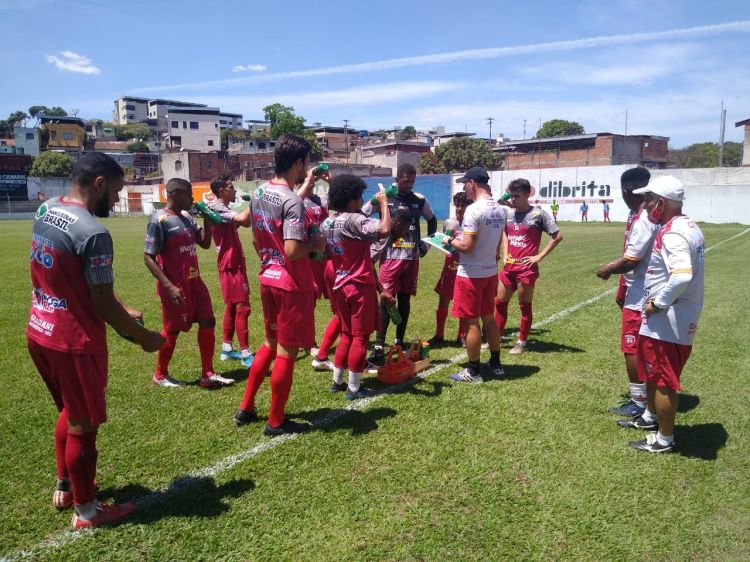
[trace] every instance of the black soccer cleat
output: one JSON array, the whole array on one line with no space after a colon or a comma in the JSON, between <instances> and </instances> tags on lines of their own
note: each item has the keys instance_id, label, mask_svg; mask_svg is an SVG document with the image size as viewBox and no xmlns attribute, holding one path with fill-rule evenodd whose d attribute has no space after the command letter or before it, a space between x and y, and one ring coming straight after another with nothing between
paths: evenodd
<instances>
[{"instance_id":1,"label":"black soccer cleat","mask_svg":"<svg viewBox=\"0 0 750 562\"><path fill-rule=\"evenodd\" d=\"M311 424L305 422L301 423L293 421L294 420L285 419L283 423L278 427L273 427L267 424L264 430L264 435L272 437L293 434L303 433L312 429Z\"/></svg>"},{"instance_id":2,"label":"black soccer cleat","mask_svg":"<svg viewBox=\"0 0 750 562\"><path fill-rule=\"evenodd\" d=\"M237 426L242 426L257 420L258 418L256 410L247 411L240 409L238 409L233 418Z\"/></svg>"}]
</instances>

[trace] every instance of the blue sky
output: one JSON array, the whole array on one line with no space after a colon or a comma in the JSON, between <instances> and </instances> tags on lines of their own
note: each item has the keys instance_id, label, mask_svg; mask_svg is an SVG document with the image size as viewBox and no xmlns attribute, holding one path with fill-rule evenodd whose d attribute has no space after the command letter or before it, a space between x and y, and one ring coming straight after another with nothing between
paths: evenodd
<instances>
[{"instance_id":1,"label":"blue sky","mask_svg":"<svg viewBox=\"0 0 750 562\"><path fill-rule=\"evenodd\" d=\"M580 122L588 132L625 132L625 109L628 113L628 132L669 136L673 147L718 139L721 102L727 107L727 140L741 141L742 133L733 123L750 117L750 13L747 0L687 1L601 0L524 2L458 0L357 2L321 1L214 2L196 1L0 0L0 15L4 38L0 59L0 116L38 104L78 109L81 117L110 119L114 100L123 94L195 101L242 113L245 119L262 118L262 106L278 101L290 105L310 122L343 127L344 118L358 130L413 125L420 129L436 126L488 135L487 117L494 117L493 132L522 139L524 118L527 138L534 135L541 119L563 118Z\"/></svg>"}]
</instances>

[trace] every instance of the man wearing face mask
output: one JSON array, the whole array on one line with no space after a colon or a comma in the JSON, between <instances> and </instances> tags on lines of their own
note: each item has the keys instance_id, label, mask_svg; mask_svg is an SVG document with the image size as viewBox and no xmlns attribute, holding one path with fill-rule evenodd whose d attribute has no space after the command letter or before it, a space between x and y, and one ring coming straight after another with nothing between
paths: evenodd
<instances>
[{"instance_id":1,"label":"man wearing face mask","mask_svg":"<svg viewBox=\"0 0 750 562\"><path fill-rule=\"evenodd\" d=\"M113 290L113 245L111 235L94 217L106 217L119 198L118 193L123 188L123 171L114 160L102 153L85 153L73 167L71 189L67 195L49 200L38 208L33 226L30 259L30 267L33 290L27 333L29 353L52 396L59 412L54 434L58 482L52 504L60 510L74 505L73 528L78 529L111 523L129 515L135 508L134 504L103 504L96 501L95 479L97 460L96 442L98 427L107 420L105 392L108 378L108 358L105 322L120 332L129 334L144 351L154 352L163 345L165 339L136 322L141 313L123 304Z\"/></svg>"},{"instance_id":2,"label":"man wearing face mask","mask_svg":"<svg viewBox=\"0 0 750 562\"><path fill-rule=\"evenodd\" d=\"M674 176L663 176L651 180L647 186L633 192L645 195L645 206L652 220L660 225L654 240L645 278L643 314L637 346L638 375L647 384L648 406L640 416L618 422L623 427L639 429L658 429L642 440L629 442L632 447L649 453L670 453L675 447L673 432L681 372L692 350L692 344L704 301L704 236L694 221L682 214L682 208L685 197L682 183Z\"/></svg>"}]
</instances>

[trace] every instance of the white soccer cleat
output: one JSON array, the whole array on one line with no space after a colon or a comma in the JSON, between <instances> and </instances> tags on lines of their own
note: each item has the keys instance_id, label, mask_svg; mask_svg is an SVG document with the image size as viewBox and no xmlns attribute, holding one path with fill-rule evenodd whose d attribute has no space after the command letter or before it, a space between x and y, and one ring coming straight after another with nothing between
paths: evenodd
<instances>
[{"instance_id":1,"label":"white soccer cleat","mask_svg":"<svg viewBox=\"0 0 750 562\"><path fill-rule=\"evenodd\" d=\"M163 377L157 377L155 374L152 380L153 384L163 387L172 388L181 387L185 386L185 382L177 380L167 375Z\"/></svg>"}]
</instances>

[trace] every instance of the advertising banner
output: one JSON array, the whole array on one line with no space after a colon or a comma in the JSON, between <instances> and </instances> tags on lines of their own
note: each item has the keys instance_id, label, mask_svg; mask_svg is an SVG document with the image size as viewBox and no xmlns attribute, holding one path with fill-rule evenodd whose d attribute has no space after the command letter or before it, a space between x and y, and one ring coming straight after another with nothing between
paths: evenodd
<instances>
[{"instance_id":1,"label":"advertising banner","mask_svg":"<svg viewBox=\"0 0 750 562\"><path fill-rule=\"evenodd\" d=\"M0 170L0 198L3 200L11 199L12 200L28 200L27 176L27 172L22 170Z\"/></svg>"}]
</instances>

